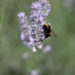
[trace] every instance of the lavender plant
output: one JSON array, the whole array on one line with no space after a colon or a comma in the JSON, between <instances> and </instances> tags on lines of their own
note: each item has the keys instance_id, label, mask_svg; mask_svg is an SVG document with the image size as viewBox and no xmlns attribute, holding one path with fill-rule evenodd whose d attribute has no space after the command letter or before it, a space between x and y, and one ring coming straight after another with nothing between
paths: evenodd
<instances>
[{"instance_id":1,"label":"lavender plant","mask_svg":"<svg viewBox=\"0 0 75 75\"><path fill-rule=\"evenodd\" d=\"M26 12L21 12L17 14L19 15L17 15L19 19L20 26L21 32L21 39L25 45L26 45L32 49L34 53L35 52L37 51L35 47L36 46L40 49L42 49L42 41L45 40L44 29L43 31L43 26L45 23L45 19L48 15L49 14L51 9L50 10L51 6L52 5L50 5L48 0L40 0L38 1L37 1L33 3L32 2L31 8L32 10L30 14L30 18L31 24L29 25L27 17L25 13Z\"/></svg>"}]
</instances>

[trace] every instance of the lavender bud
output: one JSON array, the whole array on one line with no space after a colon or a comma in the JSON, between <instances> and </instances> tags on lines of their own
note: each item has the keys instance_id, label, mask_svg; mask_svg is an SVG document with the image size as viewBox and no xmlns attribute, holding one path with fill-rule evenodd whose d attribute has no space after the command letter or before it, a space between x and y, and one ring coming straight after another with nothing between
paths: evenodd
<instances>
[{"instance_id":1,"label":"lavender bud","mask_svg":"<svg viewBox=\"0 0 75 75\"><path fill-rule=\"evenodd\" d=\"M45 46L45 48L43 50L44 53L47 53L51 51L52 49L53 48L49 45Z\"/></svg>"},{"instance_id":2,"label":"lavender bud","mask_svg":"<svg viewBox=\"0 0 75 75\"><path fill-rule=\"evenodd\" d=\"M31 70L31 71L30 75L38 75L38 71L36 70Z\"/></svg>"},{"instance_id":3,"label":"lavender bud","mask_svg":"<svg viewBox=\"0 0 75 75\"><path fill-rule=\"evenodd\" d=\"M32 49L33 52L37 52L36 48L34 46Z\"/></svg>"},{"instance_id":4,"label":"lavender bud","mask_svg":"<svg viewBox=\"0 0 75 75\"><path fill-rule=\"evenodd\" d=\"M35 10L37 10L38 8L38 11L41 7L41 4L39 2L36 2L32 3L32 4L31 8Z\"/></svg>"}]
</instances>

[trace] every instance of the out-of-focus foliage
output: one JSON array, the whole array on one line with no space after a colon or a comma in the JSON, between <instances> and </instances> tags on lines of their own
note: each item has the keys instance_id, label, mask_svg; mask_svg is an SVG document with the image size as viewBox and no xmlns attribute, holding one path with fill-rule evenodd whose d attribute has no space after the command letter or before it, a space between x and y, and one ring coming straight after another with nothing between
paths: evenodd
<instances>
[{"instance_id":1,"label":"out-of-focus foliage","mask_svg":"<svg viewBox=\"0 0 75 75\"><path fill-rule=\"evenodd\" d=\"M52 24L52 28L56 34L56 38L55 36L53 36L44 41L43 44L44 46L48 44L50 44L52 47L52 51L47 53L43 53L42 50L38 50L38 52L34 53L26 46L23 45L21 40L20 39L20 29L17 16L17 13L21 11L25 11L29 19L30 11L31 11L30 6L32 3L33 2L37 0L0 0L0 75L30 75L32 69L38 70L39 74L40 75L75 75L75 11L74 9L70 10L66 8L65 7L62 2L62 0L50 0L51 6L52 6L51 10L51 14L47 17L47 22L51 22ZM24 55L22 55L26 53L30 54L29 55L25 55L28 57L24 57Z\"/></svg>"}]
</instances>

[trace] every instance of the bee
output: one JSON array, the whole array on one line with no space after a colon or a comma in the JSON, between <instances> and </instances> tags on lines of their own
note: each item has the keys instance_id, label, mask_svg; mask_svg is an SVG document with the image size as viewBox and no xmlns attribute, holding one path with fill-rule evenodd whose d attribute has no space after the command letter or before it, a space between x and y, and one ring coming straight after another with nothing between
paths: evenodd
<instances>
[{"instance_id":1,"label":"bee","mask_svg":"<svg viewBox=\"0 0 75 75\"><path fill-rule=\"evenodd\" d=\"M45 39L51 36L53 32L50 25L48 24L44 24L43 26L45 37Z\"/></svg>"}]
</instances>

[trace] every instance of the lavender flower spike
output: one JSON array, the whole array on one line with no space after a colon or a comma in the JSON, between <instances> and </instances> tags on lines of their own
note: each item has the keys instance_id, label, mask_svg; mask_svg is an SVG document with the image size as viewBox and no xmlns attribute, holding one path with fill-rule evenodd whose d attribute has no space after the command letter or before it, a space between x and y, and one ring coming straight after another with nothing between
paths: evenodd
<instances>
[{"instance_id":1,"label":"lavender flower spike","mask_svg":"<svg viewBox=\"0 0 75 75\"><path fill-rule=\"evenodd\" d=\"M43 27L42 27L45 23L44 19L47 15L48 17L49 12L50 14L50 9L51 7L48 0L40 0L37 2L32 3L32 6L31 4L32 11L30 15L31 25L32 29L31 30L32 33L31 34L32 37L35 36L33 39L35 39L34 42L37 46L38 48L42 48L42 43L41 43L45 38Z\"/></svg>"},{"instance_id":2,"label":"lavender flower spike","mask_svg":"<svg viewBox=\"0 0 75 75\"><path fill-rule=\"evenodd\" d=\"M31 23L29 26L27 17L24 12L20 12L17 16L18 16L20 25L21 33L21 39L25 45L26 45L32 49L34 53L35 52L37 51L35 47L36 45L40 50L42 47L42 41L45 40L45 36L43 26L45 23L45 19L48 15L50 13L50 9L51 7L48 0L39 0L39 1L32 3L31 8L32 10L30 14L30 19Z\"/></svg>"},{"instance_id":3,"label":"lavender flower spike","mask_svg":"<svg viewBox=\"0 0 75 75\"><path fill-rule=\"evenodd\" d=\"M28 29L29 31L28 21L26 16L24 12L19 12L21 13L17 13L19 14L17 15L19 19L20 26L21 32L21 40L24 41L22 42L26 44L27 43L30 41L28 37L26 36L29 36L29 32Z\"/></svg>"}]
</instances>

